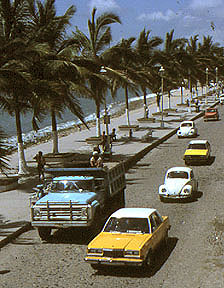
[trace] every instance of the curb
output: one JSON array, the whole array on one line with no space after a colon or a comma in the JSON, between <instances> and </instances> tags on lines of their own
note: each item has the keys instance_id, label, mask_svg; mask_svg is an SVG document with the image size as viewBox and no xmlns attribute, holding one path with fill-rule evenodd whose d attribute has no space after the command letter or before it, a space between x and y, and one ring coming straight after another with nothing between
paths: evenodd
<instances>
[{"instance_id":1,"label":"curb","mask_svg":"<svg viewBox=\"0 0 224 288\"><path fill-rule=\"evenodd\" d=\"M12 233L6 236L1 240L0 241L0 248L4 247L7 244L11 241L13 240L23 233L28 231L32 229L31 223L29 222L28 222L22 226Z\"/></svg>"}]
</instances>

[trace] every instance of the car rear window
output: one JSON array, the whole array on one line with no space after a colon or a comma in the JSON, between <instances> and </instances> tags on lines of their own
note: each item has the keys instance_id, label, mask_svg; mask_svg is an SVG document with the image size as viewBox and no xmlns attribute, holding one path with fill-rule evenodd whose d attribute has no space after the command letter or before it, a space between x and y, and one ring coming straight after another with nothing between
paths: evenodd
<instances>
[{"instance_id":1,"label":"car rear window","mask_svg":"<svg viewBox=\"0 0 224 288\"><path fill-rule=\"evenodd\" d=\"M193 126L192 123L185 123L181 124L181 127L192 127Z\"/></svg>"},{"instance_id":2,"label":"car rear window","mask_svg":"<svg viewBox=\"0 0 224 288\"><path fill-rule=\"evenodd\" d=\"M169 172L167 176L167 178L177 178L188 179L189 177L188 178L188 173L184 171L171 171L173 172Z\"/></svg>"},{"instance_id":3,"label":"car rear window","mask_svg":"<svg viewBox=\"0 0 224 288\"><path fill-rule=\"evenodd\" d=\"M205 144L190 144L188 147L188 149L197 149L198 150L203 149L207 149Z\"/></svg>"}]
</instances>

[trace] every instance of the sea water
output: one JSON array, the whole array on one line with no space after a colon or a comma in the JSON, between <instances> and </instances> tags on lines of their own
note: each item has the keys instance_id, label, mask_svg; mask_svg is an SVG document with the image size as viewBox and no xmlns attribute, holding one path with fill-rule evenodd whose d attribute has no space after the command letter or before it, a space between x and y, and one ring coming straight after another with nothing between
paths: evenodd
<instances>
[{"instance_id":1,"label":"sea water","mask_svg":"<svg viewBox=\"0 0 224 288\"><path fill-rule=\"evenodd\" d=\"M36 143L42 138L47 136L51 134L51 122L50 115L44 119L39 124L40 129L37 131L33 131L32 126L32 113L26 113L25 115L21 115L21 119L23 135L23 141L25 144L30 143ZM7 139L5 141L11 150L16 149L17 144L16 133L16 129L15 118L10 116L6 112L0 111L0 126L7 135ZM81 123L79 119L67 109L63 114L62 118L57 118L57 124L58 130L62 130L68 128L74 127L76 125ZM95 103L92 99L80 98L79 101L84 114L85 120L87 122L96 119L95 108ZM118 112L121 108L121 104L124 104L125 99L121 89L115 100L109 95L107 98L107 109L109 114L112 115ZM134 96L130 94L129 101L130 102L143 99L143 96L139 97ZM155 94L148 94L147 98L155 97ZM103 104L101 114L103 117L104 111Z\"/></svg>"}]
</instances>

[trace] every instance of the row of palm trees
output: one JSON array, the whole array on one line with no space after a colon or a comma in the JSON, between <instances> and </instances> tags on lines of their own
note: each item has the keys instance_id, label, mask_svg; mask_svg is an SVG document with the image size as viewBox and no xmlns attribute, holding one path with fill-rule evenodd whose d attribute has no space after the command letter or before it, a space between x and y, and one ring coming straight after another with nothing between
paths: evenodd
<instances>
[{"instance_id":1,"label":"row of palm trees","mask_svg":"<svg viewBox=\"0 0 224 288\"><path fill-rule=\"evenodd\" d=\"M127 124L130 125L129 109L128 104L129 93L144 94L144 108L146 108L146 92L151 91L157 95L158 104L160 103L161 81L159 71L161 64L166 71L164 88L168 94L170 106L171 90L186 85L186 79L191 78L191 88L199 82L202 86L206 83L205 71L206 67L210 72L210 78L215 79L215 68L218 67L219 79L224 75L223 64L223 48L213 41L210 36L204 36L201 43L197 34L189 39L182 38L174 39L174 30L167 33L164 41L159 37L151 36L151 31L143 30L137 39L134 37L123 39L115 45L110 46L112 38L111 29L112 24L122 24L119 16L113 13L106 13L96 16L97 10L94 8L88 21L88 33L86 34L76 28L72 35L67 35L67 29L76 10L74 6L69 7L64 15L57 16L55 6L55 0L47 0L43 2L39 0L0 0L0 48L1 52L0 65L0 107L15 118L17 135L19 162L19 174L27 173L28 168L26 164L23 145L21 119L21 114L32 110L32 119L33 129L37 131L39 122L47 115L51 115L53 147L53 153L59 153L57 129L57 118L62 117L64 110L68 109L85 124L84 117L79 101L79 97L86 97L94 100L96 107L96 135L101 136L100 115L101 105L105 102L106 96L110 91L112 97L116 97L116 93L121 87L124 91L127 115Z\"/></svg>"}]
</instances>

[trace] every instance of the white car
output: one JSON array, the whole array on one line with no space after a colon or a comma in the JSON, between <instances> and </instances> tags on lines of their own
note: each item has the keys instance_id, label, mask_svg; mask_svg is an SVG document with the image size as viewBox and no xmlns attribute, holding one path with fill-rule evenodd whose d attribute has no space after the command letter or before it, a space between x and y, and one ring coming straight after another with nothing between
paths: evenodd
<instances>
[{"instance_id":1,"label":"white car","mask_svg":"<svg viewBox=\"0 0 224 288\"><path fill-rule=\"evenodd\" d=\"M177 132L177 134L178 138L185 137L196 137L198 135L198 131L196 127L194 122L192 121L184 121L182 122L181 122L180 126Z\"/></svg>"},{"instance_id":2,"label":"white car","mask_svg":"<svg viewBox=\"0 0 224 288\"><path fill-rule=\"evenodd\" d=\"M223 105L224 103L224 94L221 94L219 97L219 103Z\"/></svg>"},{"instance_id":3,"label":"white car","mask_svg":"<svg viewBox=\"0 0 224 288\"><path fill-rule=\"evenodd\" d=\"M187 167L175 167L168 169L165 176L165 180L163 185L160 185L159 190L159 196L161 201L163 201L167 199L187 199L191 198L193 199L198 190L198 183L194 176L193 170L191 168Z\"/></svg>"}]
</instances>

